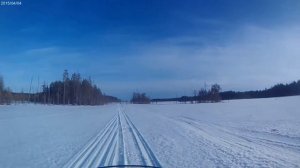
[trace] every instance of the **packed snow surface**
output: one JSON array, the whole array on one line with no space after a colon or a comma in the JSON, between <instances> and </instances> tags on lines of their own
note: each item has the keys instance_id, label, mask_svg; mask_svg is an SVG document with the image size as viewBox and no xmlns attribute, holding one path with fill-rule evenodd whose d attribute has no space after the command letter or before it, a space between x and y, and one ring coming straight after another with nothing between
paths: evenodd
<instances>
[{"instance_id":1,"label":"packed snow surface","mask_svg":"<svg viewBox=\"0 0 300 168\"><path fill-rule=\"evenodd\" d=\"M285 167L300 167L300 96L292 97L224 101L220 103L186 104L180 104L170 102L161 104L140 105L122 104L115 104L100 106L57 106L24 104L18 105L0 106L0 167L54 167L101 167L111 165L144 165L158 167Z\"/></svg>"}]
</instances>

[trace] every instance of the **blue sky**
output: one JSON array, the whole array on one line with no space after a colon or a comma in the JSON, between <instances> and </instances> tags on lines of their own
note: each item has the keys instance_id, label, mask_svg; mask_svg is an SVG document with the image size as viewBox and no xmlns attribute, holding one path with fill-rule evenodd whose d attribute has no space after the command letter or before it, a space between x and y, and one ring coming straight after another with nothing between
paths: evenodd
<instances>
[{"instance_id":1,"label":"blue sky","mask_svg":"<svg viewBox=\"0 0 300 168\"><path fill-rule=\"evenodd\" d=\"M279 82L288 82L300 79L300 0L215 0L211 1L191 0L182 1L170 0L90 0L83 1L75 0L22 0L22 6L0 6L0 73L4 77L6 85L11 87L14 91L29 90L30 80L32 76L36 86L39 78L40 83L61 79L63 70L67 69L71 72L79 72L86 77L91 76L96 84L101 87L104 93L128 99L133 91L145 92L152 97L172 97L185 94L191 95L194 89L198 89L205 84L219 83L224 90L236 90L263 89Z\"/></svg>"}]
</instances>

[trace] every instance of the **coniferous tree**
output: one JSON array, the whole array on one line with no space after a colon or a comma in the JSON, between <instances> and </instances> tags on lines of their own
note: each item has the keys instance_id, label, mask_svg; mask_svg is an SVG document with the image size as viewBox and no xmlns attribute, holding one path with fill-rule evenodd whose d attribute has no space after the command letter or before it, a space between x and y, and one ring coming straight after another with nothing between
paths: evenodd
<instances>
[{"instance_id":1,"label":"coniferous tree","mask_svg":"<svg viewBox=\"0 0 300 168\"><path fill-rule=\"evenodd\" d=\"M10 104L13 98L13 96L10 89L9 88L5 88L4 81L2 76L0 76L0 104Z\"/></svg>"},{"instance_id":2,"label":"coniferous tree","mask_svg":"<svg viewBox=\"0 0 300 168\"><path fill-rule=\"evenodd\" d=\"M221 101L220 93L221 89L220 85L216 84L212 85L209 93L210 95L210 101L213 102L217 102Z\"/></svg>"},{"instance_id":3,"label":"coniferous tree","mask_svg":"<svg viewBox=\"0 0 300 168\"><path fill-rule=\"evenodd\" d=\"M64 84L63 89L63 104L66 104L66 96L68 88L68 83L69 79L68 72L66 69L63 74L63 86Z\"/></svg>"},{"instance_id":4,"label":"coniferous tree","mask_svg":"<svg viewBox=\"0 0 300 168\"><path fill-rule=\"evenodd\" d=\"M3 78L4 77L0 76L0 104L4 103L3 102L4 86Z\"/></svg>"}]
</instances>

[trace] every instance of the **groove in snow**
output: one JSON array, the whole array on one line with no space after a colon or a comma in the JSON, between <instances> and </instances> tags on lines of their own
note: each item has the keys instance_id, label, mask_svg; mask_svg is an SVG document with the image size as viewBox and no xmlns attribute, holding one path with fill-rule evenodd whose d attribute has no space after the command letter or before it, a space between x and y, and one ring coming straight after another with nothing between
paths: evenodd
<instances>
[{"instance_id":1,"label":"groove in snow","mask_svg":"<svg viewBox=\"0 0 300 168\"><path fill-rule=\"evenodd\" d=\"M118 166L129 167L157 167L155 168L161 167L158 161L148 145L140 133L126 114L123 108L119 105L117 114L109 122L104 129L87 143L83 149L74 156L64 167L66 168L89 167L114 167Z\"/></svg>"}]
</instances>

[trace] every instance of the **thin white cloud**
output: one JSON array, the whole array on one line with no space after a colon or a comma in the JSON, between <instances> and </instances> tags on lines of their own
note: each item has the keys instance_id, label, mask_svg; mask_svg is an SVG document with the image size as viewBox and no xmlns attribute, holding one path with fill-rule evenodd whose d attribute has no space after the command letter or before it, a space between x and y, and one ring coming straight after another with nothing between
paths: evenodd
<instances>
[{"instance_id":1,"label":"thin white cloud","mask_svg":"<svg viewBox=\"0 0 300 168\"><path fill-rule=\"evenodd\" d=\"M167 79L171 82L175 80L180 84L173 87L174 91L186 88L195 85L196 80L200 87L204 82L211 83L219 82L223 86L225 90L232 89L237 90L260 89L271 86L276 83L281 82L288 82L300 79L300 49L297 44L300 44L300 26L269 29L248 25L243 27L238 31L223 45L211 45L195 47L173 45L177 42L166 43L166 42L155 44L138 53L134 61L138 62L137 71L164 73L169 74L169 77L166 77L163 82L157 81L153 81L154 85L161 86L161 88L166 88L164 84ZM142 86L143 81L136 82L136 87ZM144 90L150 90L148 86L144 85ZM182 41L183 37L177 40Z\"/></svg>"},{"instance_id":2,"label":"thin white cloud","mask_svg":"<svg viewBox=\"0 0 300 168\"><path fill-rule=\"evenodd\" d=\"M6 80L10 86L14 87L18 83L22 84L21 80L25 80L30 81L28 74L23 74L33 69L40 69L39 75L49 80L56 79L58 74L59 76L64 68L68 69L72 72L80 72L85 76L90 74L95 81L106 93L122 97L128 97L132 91L145 91L152 97L164 95L166 97L172 97L179 95L187 94L191 95L194 89L198 89L203 86L206 81L207 84L220 83L224 90L236 90L263 89L279 82L288 82L300 79L300 46L300 26L295 25L287 27L267 28L251 25L245 25L233 34L221 44L206 43L202 37L183 37L167 39L154 43L138 43L128 50L132 51L120 56L102 57L101 53L91 56L87 53L73 52L69 52L62 48L55 46L33 49L26 51L24 56L30 57L34 62L20 62L15 68L16 64L5 62L0 66L0 71L10 71L14 73L11 78L18 78L18 75L26 76L26 79L12 80ZM18 90L20 90L21 86L17 86ZM38 66L38 68L31 66Z\"/></svg>"},{"instance_id":3,"label":"thin white cloud","mask_svg":"<svg viewBox=\"0 0 300 168\"><path fill-rule=\"evenodd\" d=\"M24 53L28 55L38 55L42 56L44 55L48 56L50 54L56 53L60 51L59 47L54 46L50 46L50 47L37 48L31 49L26 50Z\"/></svg>"}]
</instances>

